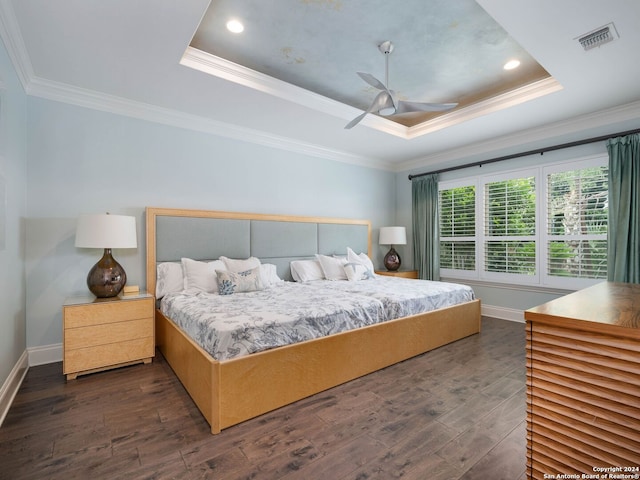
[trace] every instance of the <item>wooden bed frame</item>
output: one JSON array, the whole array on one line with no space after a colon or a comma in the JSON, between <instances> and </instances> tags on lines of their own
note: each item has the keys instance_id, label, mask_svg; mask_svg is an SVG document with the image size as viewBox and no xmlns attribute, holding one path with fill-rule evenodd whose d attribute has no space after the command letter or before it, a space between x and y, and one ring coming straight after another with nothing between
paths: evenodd
<instances>
[{"instance_id":1,"label":"wooden bed frame","mask_svg":"<svg viewBox=\"0 0 640 480\"><path fill-rule=\"evenodd\" d=\"M480 332L480 300L473 300L459 305L391 321L225 361L215 360L158 310L156 310L156 344L210 425L212 434L218 433L223 429L367 374L465 337ZM155 293L156 279L156 218L163 215L208 218L248 219L300 222L315 222L369 225L369 256L371 252L371 225L367 221L309 217L236 213L214 211L153 208L146 209L147 253L147 290Z\"/></svg>"}]
</instances>

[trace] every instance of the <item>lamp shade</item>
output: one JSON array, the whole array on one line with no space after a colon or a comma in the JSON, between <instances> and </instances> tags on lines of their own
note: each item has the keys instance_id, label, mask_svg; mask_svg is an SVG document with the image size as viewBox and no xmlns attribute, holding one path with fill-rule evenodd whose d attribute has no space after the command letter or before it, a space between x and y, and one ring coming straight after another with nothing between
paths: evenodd
<instances>
[{"instance_id":1,"label":"lamp shade","mask_svg":"<svg viewBox=\"0 0 640 480\"><path fill-rule=\"evenodd\" d=\"M90 291L99 298L107 298L117 296L121 291L126 283L126 273L122 267L112 256L111 249L116 248L137 248L135 217L118 215L102 214L82 215L78 217L75 246L83 248L104 248L104 255L93 267L87 276L87 285Z\"/></svg>"},{"instance_id":2,"label":"lamp shade","mask_svg":"<svg viewBox=\"0 0 640 480\"><path fill-rule=\"evenodd\" d=\"M381 227L379 237L379 245L406 245L406 231L405 227L397 226L391 226L389 227Z\"/></svg>"},{"instance_id":3,"label":"lamp shade","mask_svg":"<svg viewBox=\"0 0 640 480\"><path fill-rule=\"evenodd\" d=\"M104 214L91 214L89 215L81 215L78 219L76 233L75 246L83 248L107 248L111 249L120 248L137 248L136 226L135 217L131 216Z\"/></svg>"}]
</instances>

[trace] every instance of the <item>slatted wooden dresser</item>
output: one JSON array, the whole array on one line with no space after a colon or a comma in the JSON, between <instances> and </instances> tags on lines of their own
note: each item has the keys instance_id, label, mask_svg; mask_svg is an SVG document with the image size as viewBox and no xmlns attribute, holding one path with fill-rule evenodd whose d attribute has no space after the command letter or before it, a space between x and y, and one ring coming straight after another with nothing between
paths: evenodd
<instances>
[{"instance_id":1,"label":"slatted wooden dresser","mask_svg":"<svg viewBox=\"0 0 640 480\"><path fill-rule=\"evenodd\" d=\"M525 311L527 334L527 470L529 479L574 478L640 478L640 285L634 284L604 282Z\"/></svg>"}]
</instances>

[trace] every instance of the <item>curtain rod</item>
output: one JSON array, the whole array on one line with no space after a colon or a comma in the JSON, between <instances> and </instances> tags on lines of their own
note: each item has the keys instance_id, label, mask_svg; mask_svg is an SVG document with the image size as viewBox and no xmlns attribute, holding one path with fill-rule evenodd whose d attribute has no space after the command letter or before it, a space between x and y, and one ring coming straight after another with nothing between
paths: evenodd
<instances>
[{"instance_id":1,"label":"curtain rod","mask_svg":"<svg viewBox=\"0 0 640 480\"><path fill-rule=\"evenodd\" d=\"M600 136L557 145L518 153L470 163L458 166L450 167L428 172L412 175L408 175L408 180L432 174L437 174L478 166L480 167L484 165L535 154L540 154L561 149L607 140L611 138L633 134L640 133L640 129L633 130Z\"/></svg>"}]
</instances>

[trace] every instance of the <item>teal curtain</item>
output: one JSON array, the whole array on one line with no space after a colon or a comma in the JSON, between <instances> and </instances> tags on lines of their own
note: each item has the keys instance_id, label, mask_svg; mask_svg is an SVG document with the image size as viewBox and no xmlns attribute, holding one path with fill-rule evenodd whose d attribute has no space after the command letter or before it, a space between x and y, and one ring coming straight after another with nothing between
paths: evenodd
<instances>
[{"instance_id":1,"label":"teal curtain","mask_svg":"<svg viewBox=\"0 0 640 480\"><path fill-rule=\"evenodd\" d=\"M414 267L418 272L419 278L429 280L439 280L439 249L438 214L438 174L433 174L412 178L412 220L414 259Z\"/></svg>"},{"instance_id":2,"label":"teal curtain","mask_svg":"<svg viewBox=\"0 0 640 480\"><path fill-rule=\"evenodd\" d=\"M640 133L608 140L606 145L609 155L609 199L608 240L608 280L617 282L640 283Z\"/></svg>"}]
</instances>

